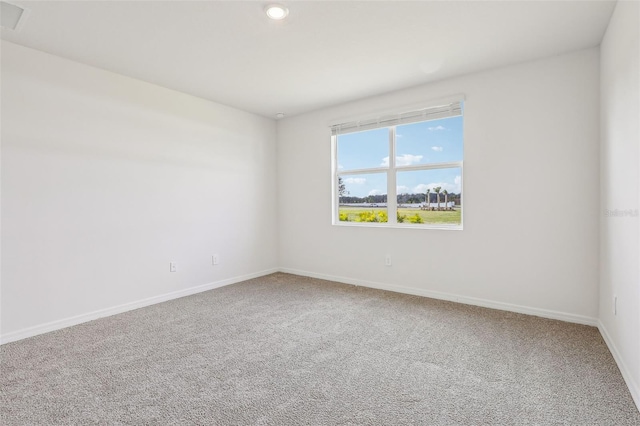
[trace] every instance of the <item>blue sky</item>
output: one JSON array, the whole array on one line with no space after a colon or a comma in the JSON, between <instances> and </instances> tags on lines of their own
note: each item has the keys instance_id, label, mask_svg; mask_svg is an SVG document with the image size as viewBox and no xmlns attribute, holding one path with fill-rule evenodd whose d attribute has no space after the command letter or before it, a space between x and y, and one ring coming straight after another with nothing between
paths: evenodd
<instances>
[{"instance_id":1,"label":"blue sky","mask_svg":"<svg viewBox=\"0 0 640 426\"><path fill-rule=\"evenodd\" d=\"M462 116L398 126L396 130L396 164L400 166L459 161L463 160ZM388 130L384 128L369 131L345 134L338 137L338 172L364 168L382 167L387 166L389 161L388 144ZM459 193L461 184L461 170L458 168L400 172L397 176L397 193L424 193L427 188L441 187L451 193ZM361 197L369 195L386 193L386 173L367 174L342 176L349 195Z\"/></svg>"}]
</instances>

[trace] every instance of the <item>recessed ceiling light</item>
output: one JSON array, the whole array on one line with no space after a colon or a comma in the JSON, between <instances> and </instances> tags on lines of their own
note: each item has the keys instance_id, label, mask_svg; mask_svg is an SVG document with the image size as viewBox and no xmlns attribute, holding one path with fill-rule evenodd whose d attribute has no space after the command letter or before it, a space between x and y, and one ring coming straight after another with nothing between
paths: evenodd
<instances>
[{"instance_id":1,"label":"recessed ceiling light","mask_svg":"<svg viewBox=\"0 0 640 426\"><path fill-rule=\"evenodd\" d=\"M278 4L274 4L266 6L265 11L268 17L274 20L280 20L285 19L289 12L288 8Z\"/></svg>"},{"instance_id":2,"label":"recessed ceiling light","mask_svg":"<svg viewBox=\"0 0 640 426\"><path fill-rule=\"evenodd\" d=\"M281 112L277 113L276 113L275 117L277 118L275 119L281 119L285 117L285 114Z\"/></svg>"},{"instance_id":3,"label":"recessed ceiling light","mask_svg":"<svg viewBox=\"0 0 640 426\"><path fill-rule=\"evenodd\" d=\"M2 1L0 4L0 26L7 29L14 30L18 27L18 23L19 23L24 14L24 9L18 6Z\"/></svg>"}]
</instances>

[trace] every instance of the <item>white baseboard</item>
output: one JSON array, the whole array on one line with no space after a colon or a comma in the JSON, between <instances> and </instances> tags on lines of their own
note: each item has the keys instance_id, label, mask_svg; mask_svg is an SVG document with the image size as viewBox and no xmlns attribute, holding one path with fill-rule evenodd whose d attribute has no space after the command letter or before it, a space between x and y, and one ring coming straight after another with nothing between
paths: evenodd
<instances>
[{"instance_id":1,"label":"white baseboard","mask_svg":"<svg viewBox=\"0 0 640 426\"><path fill-rule=\"evenodd\" d=\"M598 321L598 328L605 342L613 356L613 357L617 364L622 376L625 381L638 410L640 411L640 385L635 381L613 341L602 321Z\"/></svg>"},{"instance_id":2,"label":"white baseboard","mask_svg":"<svg viewBox=\"0 0 640 426\"><path fill-rule=\"evenodd\" d=\"M339 282L359 286L373 288L443 300L500 310L525 314L568 322L597 327L599 322L597 318L538 308L530 307L507 303L493 301L479 298L463 296L449 293L388 284L312 272L287 268L280 268L280 272Z\"/></svg>"},{"instance_id":3,"label":"white baseboard","mask_svg":"<svg viewBox=\"0 0 640 426\"><path fill-rule=\"evenodd\" d=\"M210 283L168 293L136 301L75 316L30 327L9 333L0 335L0 344L12 342L68 327L101 318L175 299L244 281L278 272L277 268L226 279Z\"/></svg>"}]
</instances>

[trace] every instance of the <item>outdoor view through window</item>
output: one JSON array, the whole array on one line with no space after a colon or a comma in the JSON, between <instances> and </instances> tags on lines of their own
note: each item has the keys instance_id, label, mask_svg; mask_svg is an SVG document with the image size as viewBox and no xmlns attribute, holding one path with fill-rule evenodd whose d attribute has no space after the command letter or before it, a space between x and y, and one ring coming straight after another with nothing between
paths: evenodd
<instances>
[{"instance_id":1,"label":"outdoor view through window","mask_svg":"<svg viewBox=\"0 0 640 426\"><path fill-rule=\"evenodd\" d=\"M462 105L457 103L457 113L437 114L440 118L381 127L360 131L334 131L335 155L335 192L337 200L334 223L346 224L373 223L402 226L443 227L460 229L462 225L463 128Z\"/></svg>"}]
</instances>

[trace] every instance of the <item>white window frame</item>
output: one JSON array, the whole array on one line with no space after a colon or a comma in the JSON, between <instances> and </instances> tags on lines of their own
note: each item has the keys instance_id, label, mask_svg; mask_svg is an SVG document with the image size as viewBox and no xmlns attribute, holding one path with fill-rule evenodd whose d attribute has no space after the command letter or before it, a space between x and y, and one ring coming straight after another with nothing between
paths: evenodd
<instances>
[{"instance_id":1,"label":"white window frame","mask_svg":"<svg viewBox=\"0 0 640 426\"><path fill-rule=\"evenodd\" d=\"M461 206L464 192L464 140L463 144L463 160L454 162L430 163L401 166L396 166L396 129L398 125L422 122L443 118L463 116L462 107L464 96L459 95L439 102L434 102L425 107L403 109L410 112L379 114L372 118L349 120L344 120L331 125L332 183L332 224L338 226L373 227L412 229L436 229L463 230L464 207L461 211L461 220L459 225L423 223L419 224L397 223L397 173L407 171L418 171L451 168L459 168L461 176ZM387 203L388 223L339 221L339 192L338 188L339 176L386 173L387 177ZM387 128L389 136L389 167L376 167L338 171L338 163L337 140L339 135L376 129ZM459 113L446 112L447 109L451 110L459 107ZM422 120L418 117L431 117Z\"/></svg>"}]
</instances>

